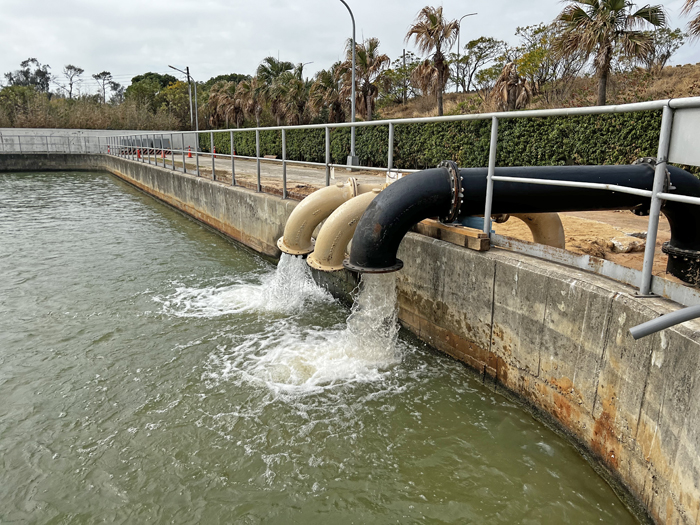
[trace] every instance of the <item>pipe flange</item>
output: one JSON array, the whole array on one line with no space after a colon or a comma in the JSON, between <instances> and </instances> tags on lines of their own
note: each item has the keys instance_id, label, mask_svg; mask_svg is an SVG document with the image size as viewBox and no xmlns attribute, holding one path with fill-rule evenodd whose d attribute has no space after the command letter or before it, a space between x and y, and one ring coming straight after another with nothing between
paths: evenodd
<instances>
[{"instance_id":1,"label":"pipe flange","mask_svg":"<svg viewBox=\"0 0 700 525\"><path fill-rule=\"evenodd\" d=\"M311 244L310 248L304 250L290 249L284 241L284 237L280 237L277 242L278 248L283 252L287 254L296 256L300 255L302 256L306 256L314 251L315 245L315 239L313 238L310 239Z\"/></svg>"},{"instance_id":2,"label":"pipe flange","mask_svg":"<svg viewBox=\"0 0 700 525\"><path fill-rule=\"evenodd\" d=\"M662 252L676 259L681 258L685 260L689 260L700 261L700 251L684 249L675 247L669 244L671 242L664 242L662 245Z\"/></svg>"},{"instance_id":3,"label":"pipe flange","mask_svg":"<svg viewBox=\"0 0 700 525\"><path fill-rule=\"evenodd\" d=\"M359 195L359 191L358 182L356 178L352 177L350 177L347 182L349 185L351 189L352 195L352 197L355 197Z\"/></svg>"},{"instance_id":4,"label":"pipe flange","mask_svg":"<svg viewBox=\"0 0 700 525\"><path fill-rule=\"evenodd\" d=\"M343 266L347 269L355 272L362 273L372 273L377 274L394 272L399 270L403 268L403 263L399 258L395 259L395 264L387 267L381 268L368 268L360 266L354 265L351 263L349 258L345 258L343 262Z\"/></svg>"},{"instance_id":5,"label":"pipe flange","mask_svg":"<svg viewBox=\"0 0 700 525\"><path fill-rule=\"evenodd\" d=\"M437 166L440 168L446 168L452 180L452 203L451 208L447 216L439 218L442 223L450 223L455 221L459 215L463 201L463 197L461 185L461 178L459 172L459 168L454 161L443 161Z\"/></svg>"},{"instance_id":6,"label":"pipe flange","mask_svg":"<svg viewBox=\"0 0 700 525\"><path fill-rule=\"evenodd\" d=\"M650 166L655 170L657 165L659 162L656 157L643 157L635 160L632 165L646 164ZM665 176L663 192L665 193L676 188L671 186L670 176L670 172L666 166L665 172Z\"/></svg>"}]
</instances>

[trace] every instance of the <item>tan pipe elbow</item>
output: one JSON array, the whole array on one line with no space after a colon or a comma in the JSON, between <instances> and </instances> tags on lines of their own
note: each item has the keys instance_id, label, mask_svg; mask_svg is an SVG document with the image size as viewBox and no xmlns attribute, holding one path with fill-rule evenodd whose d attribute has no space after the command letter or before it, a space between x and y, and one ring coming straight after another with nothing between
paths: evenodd
<instances>
[{"instance_id":1,"label":"tan pipe elbow","mask_svg":"<svg viewBox=\"0 0 700 525\"><path fill-rule=\"evenodd\" d=\"M536 214L511 214L511 216L519 219L525 223L529 228L532 234L535 243L551 246L556 248L565 249L565 236L563 226L560 218L557 213L538 213Z\"/></svg>"},{"instance_id":2,"label":"tan pipe elbow","mask_svg":"<svg viewBox=\"0 0 700 525\"><path fill-rule=\"evenodd\" d=\"M292 255L305 255L313 251L315 242L312 238L313 233L317 226L342 204L358 194L360 190L371 191L372 188L365 188L365 184L358 185L356 179L350 177L345 184L340 182L335 185L319 189L308 196L292 211L286 223L283 236L278 241L278 247L282 252ZM376 188L380 185L372 185Z\"/></svg>"},{"instance_id":3,"label":"tan pipe elbow","mask_svg":"<svg viewBox=\"0 0 700 525\"><path fill-rule=\"evenodd\" d=\"M312 268L327 272L342 270L347 247L353 236L359 220L368 206L381 190L375 187L371 192L360 195L344 203L333 212L320 230L313 253L308 257L307 262Z\"/></svg>"}]
</instances>

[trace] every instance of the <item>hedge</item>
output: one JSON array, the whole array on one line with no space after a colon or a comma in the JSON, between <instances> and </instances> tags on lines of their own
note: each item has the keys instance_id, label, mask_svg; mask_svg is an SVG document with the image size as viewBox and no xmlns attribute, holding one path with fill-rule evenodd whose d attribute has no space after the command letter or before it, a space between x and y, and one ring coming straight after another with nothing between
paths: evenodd
<instances>
[{"instance_id":1,"label":"hedge","mask_svg":"<svg viewBox=\"0 0 700 525\"><path fill-rule=\"evenodd\" d=\"M660 110L634 113L537 118L505 119L499 122L499 139L497 161L498 166L576 165L597 164L627 164L642 156L656 156L661 120ZM472 121L395 125L394 168L421 169L435 166L443 160L455 160L460 167L487 167L491 120ZM325 162L325 131L321 129L291 130L286 131L287 155L288 160ZM388 126L356 127L356 149L361 165L383 167L387 165ZM331 158L333 163L345 164L350 148L350 128L331 129ZM281 156L281 131L261 131L261 154ZM236 154L246 156L255 156L255 131L234 132ZM216 152L230 154L230 133L214 131ZM205 132L200 135L200 145L205 152L210 151L210 134Z\"/></svg>"}]
</instances>

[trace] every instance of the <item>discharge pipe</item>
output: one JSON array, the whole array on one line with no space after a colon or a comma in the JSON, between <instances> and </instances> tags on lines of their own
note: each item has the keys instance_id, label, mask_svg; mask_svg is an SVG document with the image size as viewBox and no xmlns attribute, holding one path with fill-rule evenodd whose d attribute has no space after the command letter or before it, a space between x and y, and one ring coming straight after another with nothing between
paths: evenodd
<instances>
[{"instance_id":1,"label":"discharge pipe","mask_svg":"<svg viewBox=\"0 0 700 525\"><path fill-rule=\"evenodd\" d=\"M305 198L301 202L291 213L286 223L283 236L278 241L278 247L282 252L292 255L306 255L314 251L315 241L312 237L314 231L319 224L327 218L340 206L347 201L360 194L370 192L375 188L379 188L380 184L361 184L354 178L349 178L345 183L339 182L335 185L328 186L314 192Z\"/></svg>"},{"instance_id":2,"label":"discharge pipe","mask_svg":"<svg viewBox=\"0 0 700 525\"><path fill-rule=\"evenodd\" d=\"M427 217L438 217L443 222L450 223L463 217L484 215L487 168L459 169L454 162L447 161L436 168L414 173L395 182L374 199L359 222L355 233L351 255L343 264L352 271L380 273L399 270L403 264L396 256L400 242L413 225ZM651 198L608 190L528 184L508 181L494 181L492 214L507 214L555 213L568 211L631 210L644 215L648 210ZM615 185L651 191L655 169L651 161L633 165L520 167L496 168L495 175L516 178L530 178ZM666 201L662 209L671 227L671 240L662 247L669 255L668 272L686 282L694 284L700 282L700 210L695 205ZM667 166L666 191L700 198L700 181L693 175L679 168Z\"/></svg>"}]
</instances>

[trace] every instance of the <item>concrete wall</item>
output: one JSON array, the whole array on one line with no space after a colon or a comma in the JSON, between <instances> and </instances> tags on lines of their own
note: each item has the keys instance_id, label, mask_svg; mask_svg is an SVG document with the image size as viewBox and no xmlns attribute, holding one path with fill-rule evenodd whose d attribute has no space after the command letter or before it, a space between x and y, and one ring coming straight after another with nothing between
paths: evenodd
<instances>
[{"instance_id":1,"label":"concrete wall","mask_svg":"<svg viewBox=\"0 0 700 525\"><path fill-rule=\"evenodd\" d=\"M693 322L635 342L628 333L628 328L679 307L664 299L637 299L632 288L596 275L501 249L478 253L411 232L402 243L398 254L406 265L398 275L400 321L432 346L470 365L490 385L522 400L568 434L586 455L631 497L628 503L641 505L657 523L697 523L700 507L700 323ZM111 157L67 156L51 159L28 156L0 155L0 171L27 169L62 169L100 166L149 193L265 254L278 255L275 243L296 203L155 167ZM356 284L356 276L347 272L322 276L337 293L344 294Z\"/></svg>"}]
</instances>

